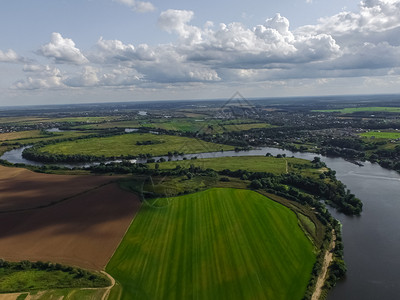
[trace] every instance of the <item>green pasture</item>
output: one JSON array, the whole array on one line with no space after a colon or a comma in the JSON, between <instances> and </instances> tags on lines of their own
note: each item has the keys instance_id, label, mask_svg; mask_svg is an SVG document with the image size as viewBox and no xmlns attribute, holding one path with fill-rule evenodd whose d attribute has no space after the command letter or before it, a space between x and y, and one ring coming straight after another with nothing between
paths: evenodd
<instances>
[{"instance_id":1,"label":"green pasture","mask_svg":"<svg viewBox=\"0 0 400 300\"><path fill-rule=\"evenodd\" d=\"M215 188L201 192L173 198L152 200L161 201L167 205L160 207L156 207L147 202L142 206L106 269L120 284L119 291L112 292L110 299L302 299L316 258L312 244L299 227L296 215L289 209L253 191L227 188Z\"/></svg>"},{"instance_id":2,"label":"green pasture","mask_svg":"<svg viewBox=\"0 0 400 300\"><path fill-rule=\"evenodd\" d=\"M400 138L400 131L392 132L388 132L372 131L368 131L370 132L361 133L360 136L369 138L374 137L378 139L396 139Z\"/></svg>"},{"instance_id":3,"label":"green pasture","mask_svg":"<svg viewBox=\"0 0 400 300\"><path fill-rule=\"evenodd\" d=\"M265 123L249 123L247 124L238 124L224 125L225 131L243 131L252 129L265 128L269 128L273 127L272 125Z\"/></svg>"},{"instance_id":4,"label":"green pasture","mask_svg":"<svg viewBox=\"0 0 400 300\"><path fill-rule=\"evenodd\" d=\"M83 139L58 143L53 145L48 145L40 149L40 151L47 152L54 154L63 154L70 155L79 154L99 156L103 155L107 157L126 155L150 154L154 156L165 155L169 152L179 151L177 152L191 153L208 152L224 150L233 150L233 146L211 143L192 138L177 136L152 134L148 133L132 133L107 137ZM153 144L143 145L137 145L137 142L145 142L148 141L154 142Z\"/></svg>"},{"instance_id":5,"label":"green pasture","mask_svg":"<svg viewBox=\"0 0 400 300\"><path fill-rule=\"evenodd\" d=\"M23 131L6 133L0 133L0 140L1 142L8 141L23 139L30 138L35 138L43 136L40 130L31 130L27 131Z\"/></svg>"},{"instance_id":6,"label":"green pasture","mask_svg":"<svg viewBox=\"0 0 400 300\"><path fill-rule=\"evenodd\" d=\"M338 112L344 114L348 114L358 112L385 112L400 113L400 107L355 107L351 108L336 109L322 110L313 110L316 112Z\"/></svg>"},{"instance_id":7,"label":"green pasture","mask_svg":"<svg viewBox=\"0 0 400 300\"><path fill-rule=\"evenodd\" d=\"M191 165L205 169L209 168L218 171L229 169L233 171L241 169L253 172L267 172L276 174L280 174L298 171L306 175L317 174L321 173L319 169L313 169L310 161L302 159L289 157L285 158L281 158L260 156L244 156L240 157L229 157L207 158L200 158L191 160L169 161L158 163L158 169L174 169L178 166L185 168L189 168ZM150 169L155 167L155 163L149 164Z\"/></svg>"}]
</instances>

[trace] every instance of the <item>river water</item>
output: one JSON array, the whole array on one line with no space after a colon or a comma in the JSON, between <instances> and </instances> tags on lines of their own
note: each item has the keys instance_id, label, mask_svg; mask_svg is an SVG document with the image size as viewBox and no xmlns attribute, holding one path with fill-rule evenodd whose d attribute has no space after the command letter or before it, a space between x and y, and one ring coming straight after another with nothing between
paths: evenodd
<instances>
[{"instance_id":1,"label":"river water","mask_svg":"<svg viewBox=\"0 0 400 300\"><path fill-rule=\"evenodd\" d=\"M356 196L362 200L364 205L362 215L358 217L351 217L340 214L331 208L332 215L343 223L343 237L345 249L345 259L348 269L346 279L338 283L336 287L329 294L328 300L359 299L400 299L400 174L383 168L376 164L365 162L362 167L339 158L331 158L308 153L297 153L285 150L264 147L258 150L243 151L239 152L230 151L184 155L189 159L195 156L199 158L230 156L264 155L269 152L273 155L282 154L312 160L315 156L319 156L330 168L336 171L336 175ZM1 158L13 163L38 164L21 158L22 149L17 149L5 153ZM182 159L182 156L173 156L173 160ZM66 165L72 167L78 165Z\"/></svg>"}]
</instances>

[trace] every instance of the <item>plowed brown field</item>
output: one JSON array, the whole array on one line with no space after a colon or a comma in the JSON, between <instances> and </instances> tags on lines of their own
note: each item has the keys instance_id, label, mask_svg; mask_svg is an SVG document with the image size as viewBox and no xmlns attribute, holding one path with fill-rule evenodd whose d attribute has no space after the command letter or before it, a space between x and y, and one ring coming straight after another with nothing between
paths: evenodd
<instances>
[{"instance_id":1,"label":"plowed brown field","mask_svg":"<svg viewBox=\"0 0 400 300\"><path fill-rule=\"evenodd\" d=\"M13 168L0 166L0 212L23 210L51 204L53 202L57 202L115 180L115 178L110 176L80 176L58 175L36 173L26 169L20 168Z\"/></svg>"},{"instance_id":2,"label":"plowed brown field","mask_svg":"<svg viewBox=\"0 0 400 300\"><path fill-rule=\"evenodd\" d=\"M26 170L14 169L7 173L17 179L19 185L15 185L11 177L4 178L4 167L0 167L0 202L3 208L24 208L35 207L39 204L47 204L64 198L71 197L66 200L48 207L17 212L0 213L0 258L12 261L17 261L26 259L34 261L38 260L56 262L92 269L100 270L104 268L124 235L132 219L140 206L140 201L134 194L121 190L116 183L107 184L107 178L84 176L61 176L66 177L64 182L56 175L37 174ZM33 190L26 187L33 187L35 193L31 194ZM4 182L8 182L8 186L4 187ZM27 175L27 182L22 180ZM10 205L9 201L17 202ZM40 195L45 198L44 202ZM33 182L37 183L36 188Z\"/></svg>"}]
</instances>

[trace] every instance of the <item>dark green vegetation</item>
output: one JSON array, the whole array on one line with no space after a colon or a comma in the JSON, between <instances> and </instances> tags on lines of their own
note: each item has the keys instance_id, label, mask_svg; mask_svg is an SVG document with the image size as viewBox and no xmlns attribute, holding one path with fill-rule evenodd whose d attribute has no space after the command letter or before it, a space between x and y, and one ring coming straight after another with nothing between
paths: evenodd
<instances>
[{"instance_id":1,"label":"dark green vegetation","mask_svg":"<svg viewBox=\"0 0 400 300\"><path fill-rule=\"evenodd\" d=\"M306 289L315 259L312 245L298 225L296 215L289 209L257 193L245 190L229 189L212 189L206 191L170 199L155 199L150 203L144 205L132 224L121 244L106 268L122 285L122 299L184 299L188 298L211 299L301 299ZM167 202L165 207L154 207L151 203Z\"/></svg>"},{"instance_id":2,"label":"dark green vegetation","mask_svg":"<svg viewBox=\"0 0 400 300\"><path fill-rule=\"evenodd\" d=\"M22 261L17 263L0 260L0 293L16 292L42 290L47 290L57 288L92 288L105 287L111 284L107 277L99 273L95 273L73 267L50 263Z\"/></svg>"}]
</instances>

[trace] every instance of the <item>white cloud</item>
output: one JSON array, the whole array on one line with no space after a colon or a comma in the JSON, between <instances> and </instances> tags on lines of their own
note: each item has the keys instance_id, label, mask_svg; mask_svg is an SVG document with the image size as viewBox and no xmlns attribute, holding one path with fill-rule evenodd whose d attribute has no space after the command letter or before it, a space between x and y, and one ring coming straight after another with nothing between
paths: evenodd
<instances>
[{"instance_id":1,"label":"white cloud","mask_svg":"<svg viewBox=\"0 0 400 300\"><path fill-rule=\"evenodd\" d=\"M169 9L169 10L162 12L158 20L158 24L161 29L170 33L175 32L183 39L188 43L193 43L200 42L202 38L201 35L201 29L194 26L188 25L188 24L192 19L194 15L193 11L183 10L179 10ZM210 24L207 24L208 27Z\"/></svg>"},{"instance_id":2,"label":"white cloud","mask_svg":"<svg viewBox=\"0 0 400 300\"><path fill-rule=\"evenodd\" d=\"M18 56L18 55L14 50L10 49L8 51L4 52L1 50L0 51L0 62L10 62L15 63L21 61L22 58Z\"/></svg>"},{"instance_id":3,"label":"white cloud","mask_svg":"<svg viewBox=\"0 0 400 300\"><path fill-rule=\"evenodd\" d=\"M120 68L111 70L108 72L104 72L100 69L88 66L85 66L79 74L67 76L63 81L64 84L69 87L130 87L134 85L139 83L140 79L136 71L129 68Z\"/></svg>"},{"instance_id":4,"label":"white cloud","mask_svg":"<svg viewBox=\"0 0 400 300\"><path fill-rule=\"evenodd\" d=\"M318 24L316 25L310 25L299 28L298 32L306 33L310 34L327 33L331 34L336 39L343 40L350 43L351 41L356 42L374 37L381 38L387 38L387 35L382 33L395 30L397 34L400 27L400 0L367 0L360 3L358 12L352 12L344 11L332 16L319 19ZM396 42L400 42L400 37L392 35L391 38L396 40Z\"/></svg>"},{"instance_id":5,"label":"white cloud","mask_svg":"<svg viewBox=\"0 0 400 300\"><path fill-rule=\"evenodd\" d=\"M13 88L54 88L117 87L133 89L173 86L188 86L206 84L218 86L248 83L282 82L292 80L325 78L320 83L326 85L330 84L330 79L370 76L386 76L400 67L400 0L369 0L361 3L358 12L342 12L336 15L319 20L318 24L301 27L296 30L291 30L289 20L278 13L261 24L249 27L237 22L216 25L209 21L202 26L191 25L195 13L187 10L168 10L161 12L157 25L166 32L175 34L179 37L174 42L153 46L146 44L135 45L117 40L107 40L100 38L94 47L83 55L71 39L64 39L59 33L53 33L51 43L43 46L39 52L43 56L54 59L54 63L64 63L68 73L59 70L53 67L36 65L32 62L26 64L23 69L29 77L15 84ZM8 55L0 51L0 59L7 56L7 60L15 60L16 54L9 49ZM119 0L126 5L138 2Z\"/></svg>"},{"instance_id":6,"label":"white cloud","mask_svg":"<svg viewBox=\"0 0 400 300\"><path fill-rule=\"evenodd\" d=\"M121 4L125 5L132 9L134 11L142 13L154 11L156 9L154 5L150 2L139 1L133 0L112 0L114 1Z\"/></svg>"},{"instance_id":7,"label":"white cloud","mask_svg":"<svg viewBox=\"0 0 400 300\"><path fill-rule=\"evenodd\" d=\"M37 65L32 68L26 66L28 72L34 72L33 76L27 76L26 80L22 80L18 81L11 86L12 89L30 90L41 89L56 89L65 87L62 82L63 76L62 72L57 68L49 66L41 66Z\"/></svg>"},{"instance_id":8,"label":"white cloud","mask_svg":"<svg viewBox=\"0 0 400 300\"><path fill-rule=\"evenodd\" d=\"M66 63L79 64L83 64L88 62L87 58L83 55L79 49L75 47L75 44L72 39L67 38L63 38L60 33L52 33L51 38L51 42L47 44L42 46L38 52L39 54L49 58L53 58L56 63Z\"/></svg>"}]
</instances>

